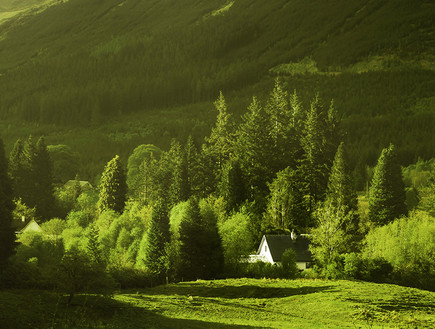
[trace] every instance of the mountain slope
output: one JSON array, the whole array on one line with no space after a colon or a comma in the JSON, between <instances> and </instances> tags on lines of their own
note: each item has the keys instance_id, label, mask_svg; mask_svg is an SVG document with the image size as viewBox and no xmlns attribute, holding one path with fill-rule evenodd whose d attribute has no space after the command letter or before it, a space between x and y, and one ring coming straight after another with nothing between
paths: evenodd
<instances>
[{"instance_id":1,"label":"mountain slope","mask_svg":"<svg viewBox=\"0 0 435 329\"><path fill-rule=\"evenodd\" d=\"M435 124L433 101L435 94L434 25L435 3L425 0L332 0L278 0L272 1L228 0L69 0L50 7L42 12L10 19L0 26L0 120L75 126L99 125L111 118L126 118L133 113L148 116L165 108L213 101L221 89L233 105L231 110L237 114L243 113L253 93L265 98L270 89L271 81L278 75L307 102L318 92L328 101L333 97L337 107L345 116L348 127L356 127L349 136L350 143L363 149L362 164L368 162L372 164L380 148L392 141L399 145L404 163L413 161L417 156L434 157L433 137L421 129ZM163 126L168 124L166 116L161 116L161 121L153 124ZM215 114L211 112L206 125L211 124ZM414 144L417 139L421 141L420 151ZM377 127L371 134L366 133L373 125ZM154 138L145 142L157 143Z\"/></svg>"}]
</instances>

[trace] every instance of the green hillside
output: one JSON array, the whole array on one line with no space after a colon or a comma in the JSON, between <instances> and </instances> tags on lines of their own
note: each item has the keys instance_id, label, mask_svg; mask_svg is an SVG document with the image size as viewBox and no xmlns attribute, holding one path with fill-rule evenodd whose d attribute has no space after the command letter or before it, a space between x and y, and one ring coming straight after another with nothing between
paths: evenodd
<instances>
[{"instance_id":1,"label":"green hillside","mask_svg":"<svg viewBox=\"0 0 435 329\"><path fill-rule=\"evenodd\" d=\"M193 328L431 328L435 323L435 319L431 311L434 293L416 289L370 283L345 281L303 280L269 280L240 279L228 280L185 282L138 291L124 291L115 295L111 301L93 296L77 296L71 305L65 305L66 298L61 298L50 292L26 291L4 291L0 293L1 325L8 328Z\"/></svg>"},{"instance_id":2,"label":"green hillside","mask_svg":"<svg viewBox=\"0 0 435 329\"><path fill-rule=\"evenodd\" d=\"M70 0L30 14L15 16L0 24L0 119L11 128L4 134L9 146L16 134L16 122L28 122L26 132L45 133L51 143L67 142L55 126L66 127L67 131L99 127L104 131L112 129L112 121L123 123L121 130L133 123L133 131L125 132L123 149L131 150L132 143L154 143L165 147L172 136L184 140L191 131L199 141L207 133L215 118L211 103L222 89L237 117L244 112L252 96L266 97L278 75L307 102L318 92L327 101L333 98L338 109L344 116L348 142L358 151L354 156L354 165L373 164L381 149L393 141L398 146L401 162L408 165L419 157L430 158L434 156L435 137L430 132L435 125L434 109L435 85L434 27L435 3L421 0L347 1L293 0L260 1L250 0L166 1L148 0ZM87 145L77 145L77 150L83 153ZM107 133L102 133L100 139L107 139Z\"/></svg>"}]
</instances>

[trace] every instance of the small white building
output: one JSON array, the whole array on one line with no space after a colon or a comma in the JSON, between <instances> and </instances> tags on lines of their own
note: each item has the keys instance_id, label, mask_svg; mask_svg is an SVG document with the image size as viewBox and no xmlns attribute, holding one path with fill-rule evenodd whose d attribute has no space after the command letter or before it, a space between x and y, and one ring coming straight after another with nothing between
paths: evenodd
<instances>
[{"instance_id":1,"label":"small white building","mask_svg":"<svg viewBox=\"0 0 435 329\"><path fill-rule=\"evenodd\" d=\"M285 250L290 249L294 249L296 256L296 262L299 269L303 270L311 267L312 257L311 253L309 250L309 239L304 235L297 235L292 233L292 235L264 235L261 241L256 255L249 255L249 262L261 261L273 264L280 264L282 256Z\"/></svg>"}]
</instances>

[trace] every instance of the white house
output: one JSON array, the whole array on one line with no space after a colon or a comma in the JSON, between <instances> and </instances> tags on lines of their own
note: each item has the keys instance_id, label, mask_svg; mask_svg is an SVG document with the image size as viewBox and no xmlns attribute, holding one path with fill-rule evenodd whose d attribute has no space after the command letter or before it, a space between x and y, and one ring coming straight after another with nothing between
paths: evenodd
<instances>
[{"instance_id":1,"label":"white house","mask_svg":"<svg viewBox=\"0 0 435 329\"><path fill-rule=\"evenodd\" d=\"M296 256L296 262L299 269L303 270L308 268L311 266L312 258L309 248L309 241L306 235L297 235L292 233L292 235L264 235L261 241L256 255L250 255L249 260L251 262L259 261L268 262L272 264L280 263L284 251L288 249L294 249Z\"/></svg>"}]
</instances>

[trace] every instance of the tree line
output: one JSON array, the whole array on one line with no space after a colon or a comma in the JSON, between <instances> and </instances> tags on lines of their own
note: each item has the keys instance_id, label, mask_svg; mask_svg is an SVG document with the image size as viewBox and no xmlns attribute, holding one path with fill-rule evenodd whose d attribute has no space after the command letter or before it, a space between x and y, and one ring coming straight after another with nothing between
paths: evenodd
<instances>
[{"instance_id":1,"label":"tree line","mask_svg":"<svg viewBox=\"0 0 435 329\"><path fill-rule=\"evenodd\" d=\"M10 224L13 213L13 197L18 197L29 207L34 207L45 232L41 238L21 237L22 245L17 248L15 259L34 259L39 265L42 276L54 275L53 268L42 264L63 264L58 271L68 278L73 261L89 263L87 275L98 273L106 278L109 273L122 287L152 282L159 283L166 279L180 280L217 278L223 275L256 275L265 269L240 261L254 249L264 233L310 233L317 272L325 276L337 276L352 272L345 269L356 262L351 254L362 260L363 236L408 214L402 174L394 144L383 150L374 171L368 202L368 216L362 220L343 137L342 124L333 102L327 105L317 96L306 109L297 94L287 92L277 79L267 101L264 105L254 97L240 123L235 126L222 92L214 104L217 112L216 123L199 148L190 137L183 145L174 139L168 151L163 151L153 145L139 145L129 157L126 171L118 155L108 162L102 175L98 191L82 191L79 183L57 195L58 202L67 203L66 219L49 219L53 216L46 211L48 196L42 197L46 192L53 199L53 188L49 186L51 165L47 159L45 142L41 138L35 146L31 138L24 143L17 141L8 161L3 159L3 191L14 188L15 192L6 194L3 210L8 214L2 222L2 234L10 236L3 240L6 252L3 261L13 253ZM365 269L372 275L388 262L370 261ZM276 268L270 268L268 274L284 276L294 272L282 273ZM36 177L42 181L24 180L20 177ZM36 194L42 199L32 200Z\"/></svg>"}]
</instances>

